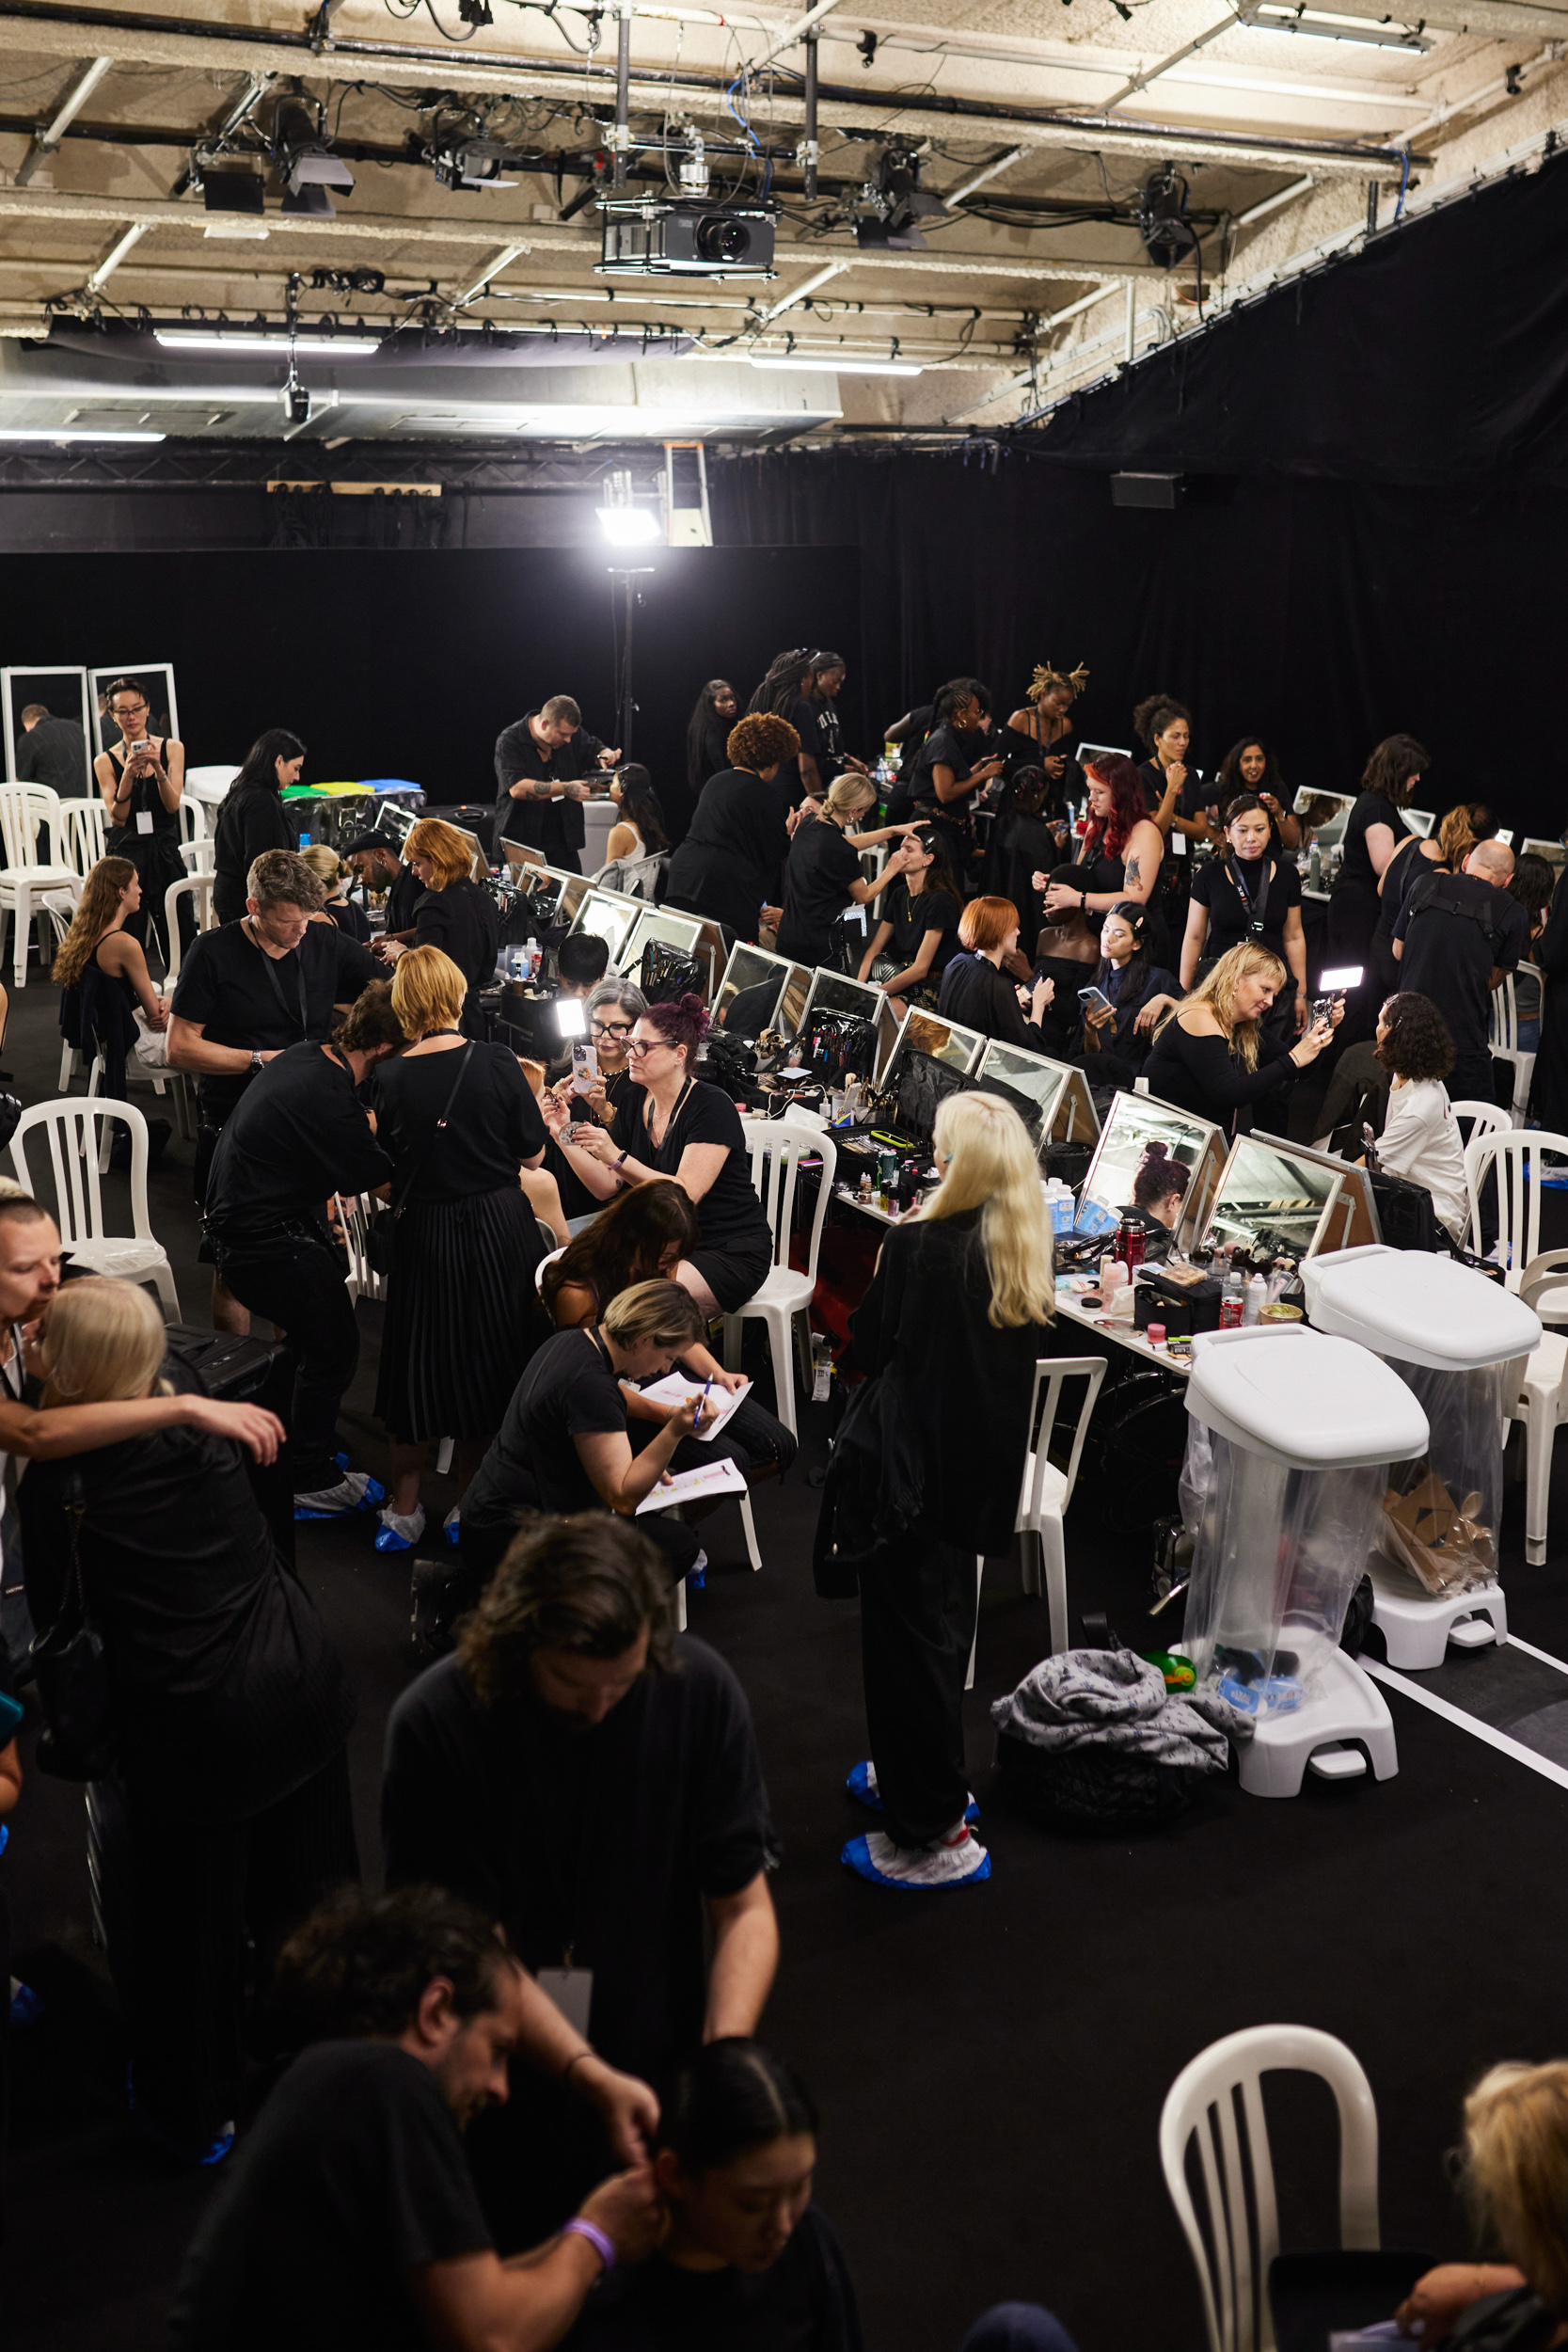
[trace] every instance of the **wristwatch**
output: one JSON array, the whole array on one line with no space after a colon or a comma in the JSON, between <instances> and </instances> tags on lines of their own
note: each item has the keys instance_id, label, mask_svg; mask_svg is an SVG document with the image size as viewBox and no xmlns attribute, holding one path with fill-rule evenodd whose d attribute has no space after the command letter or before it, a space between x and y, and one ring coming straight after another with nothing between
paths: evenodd
<instances>
[{"instance_id":1,"label":"wristwatch","mask_svg":"<svg viewBox=\"0 0 1568 2352\"><path fill-rule=\"evenodd\" d=\"M252 1073L259 1073L264 1066L261 1053L259 1049L252 1051L250 1057L250 1069Z\"/></svg>"}]
</instances>

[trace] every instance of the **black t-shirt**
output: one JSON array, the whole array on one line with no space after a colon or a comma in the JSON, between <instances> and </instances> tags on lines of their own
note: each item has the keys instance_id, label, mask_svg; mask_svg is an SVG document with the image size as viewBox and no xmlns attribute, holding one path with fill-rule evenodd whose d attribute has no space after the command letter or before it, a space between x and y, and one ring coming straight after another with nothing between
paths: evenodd
<instances>
[{"instance_id":1,"label":"black t-shirt","mask_svg":"<svg viewBox=\"0 0 1568 2352\"><path fill-rule=\"evenodd\" d=\"M633 2268L618 2268L591 2296L576 2328L565 2341L564 2352L861 2352L863 2340L853 2286L838 2238L814 2204L808 2207L776 2264L761 2273L684 2270L658 2257Z\"/></svg>"},{"instance_id":2,"label":"black t-shirt","mask_svg":"<svg viewBox=\"0 0 1568 2352\"><path fill-rule=\"evenodd\" d=\"M363 946L368 946L372 937L372 927L363 907L352 899L345 898L328 900L323 910L340 930Z\"/></svg>"},{"instance_id":3,"label":"black t-shirt","mask_svg":"<svg viewBox=\"0 0 1568 2352\"><path fill-rule=\"evenodd\" d=\"M666 904L698 913L727 927L741 939L755 940L760 911L775 889L790 847L777 779L768 785L753 772L724 768L705 784L685 840L676 847L670 867Z\"/></svg>"},{"instance_id":4,"label":"black t-shirt","mask_svg":"<svg viewBox=\"0 0 1568 2352\"><path fill-rule=\"evenodd\" d=\"M824 789L833 779L841 764L841 722L835 702L802 695L788 715L800 739L800 752L815 758L819 783Z\"/></svg>"},{"instance_id":5,"label":"black t-shirt","mask_svg":"<svg viewBox=\"0 0 1568 2352\"><path fill-rule=\"evenodd\" d=\"M329 922L310 922L296 948L275 960L252 942L243 922L236 921L198 936L182 961L172 1002L173 1015L200 1025L207 1042L251 1051L276 1051L308 1039L324 1040L335 1025L335 1007L352 1003L368 985L386 975L366 949ZM230 1108L245 1090L250 1073L239 1072L200 1077L203 1097Z\"/></svg>"},{"instance_id":6,"label":"black t-shirt","mask_svg":"<svg viewBox=\"0 0 1568 2352\"><path fill-rule=\"evenodd\" d=\"M437 947L458 965L470 988L486 986L494 976L499 946L499 914L488 893L471 879L463 879L442 890L425 890L417 900L414 918L417 946Z\"/></svg>"},{"instance_id":7,"label":"black t-shirt","mask_svg":"<svg viewBox=\"0 0 1568 2352\"><path fill-rule=\"evenodd\" d=\"M319 1212L334 1191L349 1194L373 1190L389 1180L393 1167L376 1139L357 1094L351 1068L315 1043L291 1047L258 1073L224 1127L213 1160L206 1196L207 1216L228 1240L284 1216Z\"/></svg>"},{"instance_id":8,"label":"black t-shirt","mask_svg":"<svg viewBox=\"0 0 1568 2352\"><path fill-rule=\"evenodd\" d=\"M778 933L778 951L810 967L825 961L829 956L834 924L851 903L850 886L862 879L860 855L834 822L807 817L797 827L784 868L783 915Z\"/></svg>"},{"instance_id":9,"label":"black t-shirt","mask_svg":"<svg viewBox=\"0 0 1568 2352\"><path fill-rule=\"evenodd\" d=\"M76 1456L85 1493L79 1551L88 1613L104 1645L117 1757L130 1783L189 1820L217 1821L247 1819L301 1786L336 1754L355 1716L341 1661L306 1591L278 1558L237 1444L184 1426ZM18 1486L25 1580L34 1622L46 1626L58 1614L71 1551L64 1507L72 1463L37 1461Z\"/></svg>"},{"instance_id":10,"label":"black t-shirt","mask_svg":"<svg viewBox=\"0 0 1568 2352\"><path fill-rule=\"evenodd\" d=\"M1523 907L1505 891L1474 875L1425 875L1409 892L1393 932L1404 945L1399 966L1399 988L1427 996L1446 1021L1458 1057L1487 1052L1492 968L1512 971L1528 949L1528 919Z\"/></svg>"},{"instance_id":11,"label":"black t-shirt","mask_svg":"<svg viewBox=\"0 0 1568 2352\"><path fill-rule=\"evenodd\" d=\"M499 1432L465 1498L465 1507L483 1517L493 1517L516 1497L518 1473L533 1475L546 1511L566 1513L604 1507L573 1443L576 1436L624 1433L627 1425L626 1403L602 1344L586 1328L559 1332L537 1349L515 1391Z\"/></svg>"},{"instance_id":12,"label":"black t-shirt","mask_svg":"<svg viewBox=\"0 0 1568 2352\"><path fill-rule=\"evenodd\" d=\"M416 909L423 892L423 885L408 866L401 866L388 888L385 905L385 931L388 936L413 931L416 918Z\"/></svg>"},{"instance_id":13,"label":"black t-shirt","mask_svg":"<svg viewBox=\"0 0 1568 2352\"><path fill-rule=\"evenodd\" d=\"M454 1655L425 1671L394 1704L388 1725L381 1817L388 1884L441 1884L504 1924L519 1958L531 1968L559 1965L567 1947L594 1975L588 2037L608 2062L654 2079L700 2042L705 1996L704 1897L727 1898L749 1886L768 1862L772 1837L762 1769L745 1696L730 1667L704 1643L676 1636L670 1673L647 1673L596 1727L568 1727L529 1694L483 1707Z\"/></svg>"},{"instance_id":14,"label":"black t-shirt","mask_svg":"<svg viewBox=\"0 0 1568 2352\"><path fill-rule=\"evenodd\" d=\"M702 1248L708 1250L770 1254L772 1239L767 1217L752 1180L744 1132L734 1101L716 1085L692 1080L679 1103L656 1152L646 1128L647 1099L643 1094L620 1104L610 1132L616 1148L664 1175L675 1176L684 1150L690 1144L721 1144L729 1154L713 1184L696 1204Z\"/></svg>"},{"instance_id":15,"label":"black t-shirt","mask_svg":"<svg viewBox=\"0 0 1568 2352\"><path fill-rule=\"evenodd\" d=\"M598 755L606 747L600 739L580 728L562 747L542 747L533 734L529 721L539 714L536 709L502 731L496 743L495 758L498 790L495 816L495 837L498 856L503 838L536 847L562 846L580 848L586 839L582 803L571 799L513 798L509 787L520 780L561 779L570 782L590 780L597 771Z\"/></svg>"},{"instance_id":16,"label":"black t-shirt","mask_svg":"<svg viewBox=\"0 0 1568 2352\"><path fill-rule=\"evenodd\" d=\"M24 732L16 745L16 774L19 781L39 783L56 791L62 797L80 797L97 789L91 780L84 731L78 723L51 714Z\"/></svg>"},{"instance_id":17,"label":"black t-shirt","mask_svg":"<svg viewBox=\"0 0 1568 2352\"><path fill-rule=\"evenodd\" d=\"M934 729L922 745L909 779L909 788L913 803L935 803L936 793L932 771L938 764L950 768L957 781L963 784L974 768L989 755L990 748L985 734L978 732L962 733L944 724ZM950 802L942 805L957 814L961 803Z\"/></svg>"},{"instance_id":18,"label":"black t-shirt","mask_svg":"<svg viewBox=\"0 0 1568 2352\"><path fill-rule=\"evenodd\" d=\"M521 1163L543 1150L546 1134L538 1104L515 1055L500 1045L481 1041L426 1055L401 1056L377 1066L371 1086L378 1139L392 1160L397 1200L429 1201L486 1194L517 1184ZM436 1132L467 1052L468 1060L444 1128Z\"/></svg>"},{"instance_id":19,"label":"black t-shirt","mask_svg":"<svg viewBox=\"0 0 1568 2352\"><path fill-rule=\"evenodd\" d=\"M1377 879L1365 838L1370 826L1382 825L1392 831L1396 843L1412 830L1402 814L1382 793L1363 790L1353 805L1342 836L1342 863L1335 885L1336 891L1350 884L1374 893Z\"/></svg>"},{"instance_id":20,"label":"black t-shirt","mask_svg":"<svg viewBox=\"0 0 1568 2352\"><path fill-rule=\"evenodd\" d=\"M927 933L934 930L942 934L928 968L928 978L939 978L958 947L958 927L962 909L949 893L928 886L918 895L911 895L906 882L899 881L883 901L884 918L892 924L893 937L889 946L903 970L916 959Z\"/></svg>"},{"instance_id":21,"label":"black t-shirt","mask_svg":"<svg viewBox=\"0 0 1568 2352\"><path fill-rule=\"evenodd\" d=\"M1206 908L1210 919L1203 950L1205 957L1217 957L1253 936L1283 960L1285 924L1290 912L1302 904L1300 877L1293 864L1282 857L1273 859L1274 870L1259 910L1262 926L1260 932L1253 933L1253 893L1261 878L1258 868L1269 858L1266 850L1262 860L1250 862L1220 854L1199 865L1191 881L1191 901Z\"/></svg>"},{"instance_id":22,"label":"black t-shirt","mask_svg":"<svg viewBox=\"0 0 1568 2352\"><path fill-rule=\"evenodd\" d=\"M202 2218L177 2293L167 2342L178 2352L344 2352L348 2346L374 2346L376 2352L428 2352L429 2340L408 2289L407 2271L483 2251L493 2244L470 2176L460 2130L429 2069L391 2042L326 2042L304 2051L278 2081Z\"/></svg>"},{"instance_id":23,"label":"black t-shirt","mask_svg":"<svg viewBox=\"0 0 1568 2352\"><path fill-rule=\"evenodd\" d=\"M236 792L231 788L218 807L214 827L214 910L219 926L238 921L245 914L249 867L257 857L269 850L297 850L297 835L277 791L261 785Z\"/></svg>"}]
</instances>

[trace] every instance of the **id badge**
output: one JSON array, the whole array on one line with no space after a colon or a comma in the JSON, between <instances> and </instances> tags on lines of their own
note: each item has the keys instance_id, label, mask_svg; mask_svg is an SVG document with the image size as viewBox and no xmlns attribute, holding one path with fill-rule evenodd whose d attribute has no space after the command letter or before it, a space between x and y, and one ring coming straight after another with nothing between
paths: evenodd
<instances>
[{"instance_id":1,"label":"id badge","mask_svg":"<svg viewBox=\"0 0 1568 2352\"><path fill-rule=\"evenodd\" d=\"M584 1968L546 1968L536 1971L536 1982L569 2023L585 2040L589 2038L589 2021L593 1994L594 1971Z\"/></svg>"},{"instance_id":2,"label":"id badge","mask_svg":"<svg viewBox=\"0 0 1568 2352\"><path fill-rule=\"evenodd\" d=\"M145 809L136 812L135 822L138 834L150 834L153 830L153 819L150 812Z\"/></svg>"}]
</instances>

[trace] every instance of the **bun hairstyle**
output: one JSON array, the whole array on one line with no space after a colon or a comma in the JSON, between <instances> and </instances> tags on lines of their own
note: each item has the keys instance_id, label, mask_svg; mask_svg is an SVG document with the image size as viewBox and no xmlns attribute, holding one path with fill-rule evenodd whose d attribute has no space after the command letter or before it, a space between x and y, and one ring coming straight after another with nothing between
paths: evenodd
<instances>
[{"instance_id":1,"label":"bun hairstyle","mask_svg":"<svg viewBox=\"0 0 1568 2352\"><path fill-rule=\"evenodd\" d=\"M1167 693L1150 695L1137 705L1133 713L1133 726L1138 737L1153 755L1157 739L1174 721L1185 721L1191 727L1191 712Z\"/></svg>"},{"instance_id":2,"label":"bun hairstyle","mask_svg":"<svg viewBox=\"0 0 1568 2352\"><path fill-rule=\"evenodd\" d=\"M689 1072L709 1034L710 1021L700 995L689 993L672 1001L650 1004L641 1017L655 1027L662 1041L669 1045L685 1049Z\"/></svg>"},{"instance_id":3,"label":"bun hairstyle","mask_svg":"<svg viewBox=\"0 0 1568 2352\"><path fill-rule=\"evenodd\" d=\"M1132 1188L1132 1205L1140 1209L1151 1207L1157 1201L1171 1197L1184 1198L1192 1177L1192 1169L1186 1162L1171 1155L1164 1142L1156 1140L1148 1144L1134 1174Z\"/></svg>"}]
</instances>

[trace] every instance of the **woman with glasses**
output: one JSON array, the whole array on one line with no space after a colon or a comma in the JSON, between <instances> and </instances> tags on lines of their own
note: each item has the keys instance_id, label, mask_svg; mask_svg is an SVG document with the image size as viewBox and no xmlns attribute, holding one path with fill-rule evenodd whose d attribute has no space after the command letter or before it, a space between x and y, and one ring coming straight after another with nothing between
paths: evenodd
<instances>
[{"instance_id":1,"label":"woman with glasses","mask_svg":"<svg viewBox=\"0 0 1568 2352\"><path fill-rule=\"evenodd\" d=\"M169 954L165 923L165 894L170 883L185 879L186 869L180 853L180 807L183 789L185 752L178 739L156 739L148 734L149 702L141 685L133 679L119 678L108 689L108 714L119 730L119 741L94 760L94 774L105 809L105 854L127 859L135 868L141 886L142 907L127 918L124 929L145 954L149 920L154 926L166 968ZM182 952L196 939L195 915L187 898L180 901Z\"/></svg>"},{"instance_id":2,"label":"woman with glasses","mask_svg":"<svg viewBox=\"0 0 1568 2352\"><path fill-rule=\"evenodd\" d=\"M569 1120L592 1118L608 1131L624 1101L641 1095L641 1089L631 1073L627 1051L636 1020L647 1009L641 992L628 980L612 976L592 991L586 1000L587 1037L597 1061L597 1075L589 1081L586 1093L574 1092L574 1077L569 1073L551 1089L551 1098L562 1105ZM562 1213L570 1225L596 1215L603 1204L598 1193L590 1189L571 1159L570 1151L552 1132L547 1138L543 1167L556 1181Z\"/></svg>"},{"instance_id":3,"label":"woman with glasses","mask_svg":"<svg viewBox=\"0 0 1568 2352\"><path fill-rule=\"evenodd\" d=\"M694 1076L694 1064L710 1025L699 998L689 994L674 1002L651 1005L639 1016L627 1050L632 1075L642 1091L621 1103L609 1134L594 1121L581 1121L566 1132L569 1114L557 1098L547 1098L546 1119L573 1167L597 1199L608 1200L628 1185L673 1176L697 1209L700 1243L675 1268L675 1278L708 1316L735 1311L759 1290L772 1262L772 1233L751 1178L749 1156L738 1113L729 1095Z\"/></svg>"}]
</instances>

